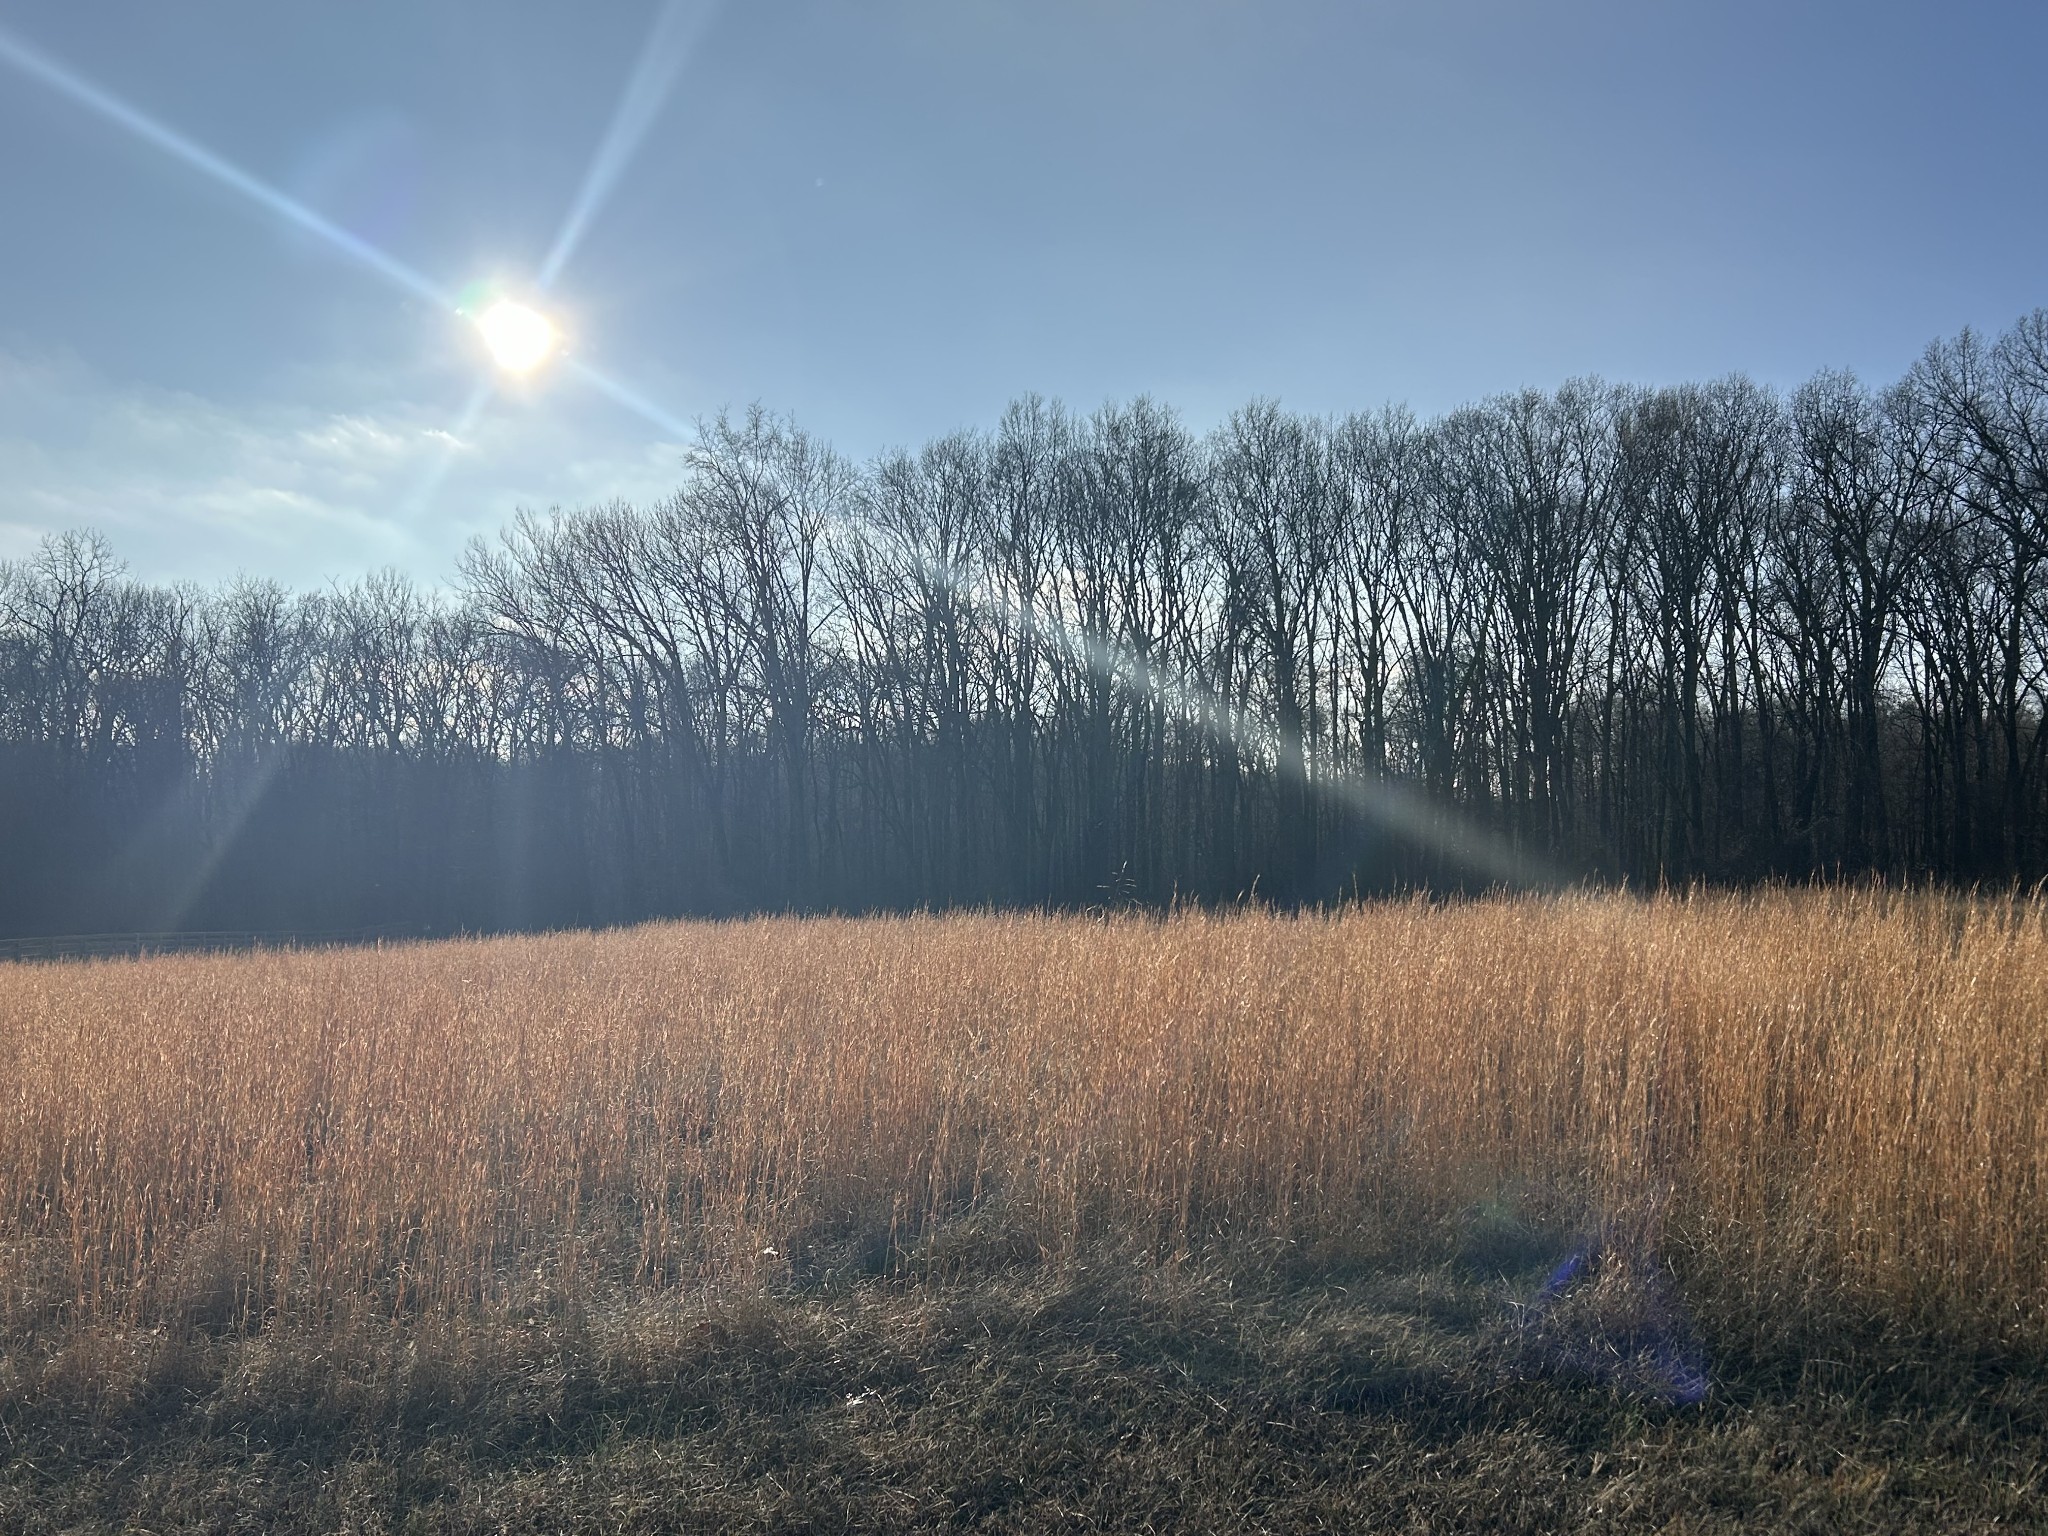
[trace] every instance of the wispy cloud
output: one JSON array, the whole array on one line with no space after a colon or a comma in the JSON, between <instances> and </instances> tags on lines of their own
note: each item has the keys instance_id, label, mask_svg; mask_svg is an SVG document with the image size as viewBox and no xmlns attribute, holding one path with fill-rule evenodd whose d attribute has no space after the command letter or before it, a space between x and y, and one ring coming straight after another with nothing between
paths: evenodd
<instances>
[{"instance_id":1,"label":"wispy cloud","mask_svg":"<svg viewBox=\"0 0 2048 1536\"><path fill-rule=\"evenodd\" d=\"M183 391L108 381L74 360L0 355L0 558L19 557L49 532L89 525L106 533L139 576L211 581L241 571L308 585L392 563L431 581L445 576L469 536L497 528L521 505L579 504L618 496L644 500L672 489L679 471L680 443L646 441L644 431L618 431L551 400L540 406L507 401L457 434L452 409L400 400L341 412L283 403L244 408ZM416 491L446 462L433 497L423 502Z\"/></svg>"}]
</instances>

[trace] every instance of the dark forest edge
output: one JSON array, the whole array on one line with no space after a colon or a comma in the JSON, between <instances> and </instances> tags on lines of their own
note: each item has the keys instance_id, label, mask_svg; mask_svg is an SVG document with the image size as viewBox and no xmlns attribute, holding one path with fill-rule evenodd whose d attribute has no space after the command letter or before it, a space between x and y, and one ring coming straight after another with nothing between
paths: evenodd
<instances>
[{"instance_id":1,"label":"dark forest edge","mask_svg":"<svg viewBox=\"0 0 2048 1536\"><path fill-rule=\"evenodd\" d=\"M1403 409L1317 420L1256 400L1204 438L1147 398L1081 415L1028 396L991 431L961 432L860 466L760 408L702 424L669 500L519 516L495 543L473 545L445 592L389 572L314 594L247 579L208 589L135 583L97 534L60 533L0 576L0 935L364 928L484 931L755 911L1322 899L1404 889L1881 875L1908 880L2034 882L2048 873L2048 309L1997 337L1939 341L1889 389L1825 372L1784 398L1743 378L1651 390L1584 381L1497 397L1425 423Z\"/></svg>"}]
</instances>

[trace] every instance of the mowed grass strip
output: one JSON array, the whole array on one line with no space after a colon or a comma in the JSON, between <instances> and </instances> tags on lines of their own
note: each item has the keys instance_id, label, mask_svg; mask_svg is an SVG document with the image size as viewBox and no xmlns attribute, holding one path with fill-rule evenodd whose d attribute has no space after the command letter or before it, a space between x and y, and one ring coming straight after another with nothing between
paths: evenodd
<instances>
[{"instance_id":1,"label":"mowed grass strip","mask_svg":"<svg viewBox=\"0 0 2048 1536\"><path fill-rule=\"evenodd\" d=\"M983 1530L1631 1532L2010 1531L2043 1527L2042 1383L2020 1377L1981 1381L1972 1392L1902 1390L1897 1371L1862 1378L1818 1360L1780 1386L1720 1383L1705 1401L1678 1404L1545 1366L1491 1284L1449 1271L1399 1275L1190 1262L1153 1266L1108 1246L1064 1261L941 1279L896 1277L825 1289L679 1288L516 1326L466 1316L380 1328L210 1336L151 1329L102 1355L91 1399L56 1381L33 1415L1 1409L0 1530L38 1536L101 1530L543 1532Z\"/></svg>"}]
</instances>

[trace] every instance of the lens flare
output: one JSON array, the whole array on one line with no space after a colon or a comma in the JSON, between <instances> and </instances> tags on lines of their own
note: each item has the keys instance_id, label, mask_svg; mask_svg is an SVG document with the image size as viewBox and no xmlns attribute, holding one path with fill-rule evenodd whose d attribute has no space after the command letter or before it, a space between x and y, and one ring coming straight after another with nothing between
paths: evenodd
<instances>
[{"instance_id":1,"label":"lens flare","mask_svg":"<svg viewBox=\"0 0 2048 1536\"><path fill-rule=\"evenodd\" d=\"M534 309L509 299L502 299L492 304L479 315L475 322L492 356L502 369L516 375L529 374L557 350L559 335L553 323Z\"/></svg>"},{"instance_id":2,"label":"lens flare","mask_svg":"<svg viewBox=\"0 0 2048 1536\"><path fill-rule=\"evenodd\" d=\"M15 69L332 245L404 291L472 320L502 371L515 375L528 373L561 351L561 334L552 322L530 307L496 295L493 284L478 282L453 295L382 249L33 49L0 25L0 65ZM546 290L570 255L657 114L699 28L716 6L713 0L691 13L685 0L668 0L597 156L540 277L539 289ZM565 356L562 363L573 375L679 441L688 436L688 427L640 393L576 357ZM480 390L462 418L473 425L489 394Z\"/></svg>"}]
</instances>

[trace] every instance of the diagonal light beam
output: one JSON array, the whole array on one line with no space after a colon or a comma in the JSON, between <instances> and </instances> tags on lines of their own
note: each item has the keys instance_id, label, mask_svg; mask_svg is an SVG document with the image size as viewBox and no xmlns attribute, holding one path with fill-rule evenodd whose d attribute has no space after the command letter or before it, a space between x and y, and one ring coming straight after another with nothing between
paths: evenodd
<instances>
[{"instance_id":1,"label":"diagonal light beam","mask_svg":"<svg viewBox=\"0 0 2048 1536\"><path fill-rule=\"evenodd\" d=\"M307 206L88 81L0 28L0 60L339 249L404 291L451 312L459 311L459 300L420 272ZM670 0L657 20L647 47L550 261L553 275L573 251L585 227L645 133L711 8ZM676 439L689 436L688 426L634 389L580 360L564 359L566 367L589 386ZM472 428L491 395L488 382L473 394L462 416L465 429ZM415 494L415 503L424 505L446 473L445 463Z\"/></svg>"},{"instance_id":2,"label":"diagonal light beam","mask_svg":"<svg viewBox=\"0 0 2048 1536\"><path fill-rule=\"evenodd\" d=\"M413 295L452 310L455 299L416 270L308 207L82 78L0 28L0 59L77 103L124 128L213 179L255 200L291 223L314 234Z\"/></svg>"},{"instance_id":3,"label":"diagonal light beam","mask_svg":"<svg viewBox=\"0 0 2048 1536\"><path fill-rule=\"evenodd\" d=\"M602 372L586 362L571 357L563 359L561 365L586 384L624 408L634 413L679 441L688 439L693 431L690 425L665 410L634 389Z\"/></svg>"},{"instance_id":4,"label":"diagonal light beam","mask_svg":"<svg viewBox=\"0 0 2048 1536\"><path fill-rule=\"evenodd\" d=\"M543 293L552 287L659 114L696 41L715 10L715 0L666 0L657 14L618 105L538 276L537 286ZM678 439L687 435L684 425L637 392L585 364L571 360L566 365L587 384ZM429 470L407 505L415 512L424 510L453 468L455 448L451 444ZM493 393L488 380L474 393L452 435L459 439L471 431Z\"/></svg>"},{"instance_id":5,"label":"diagonal light beam","mask_svg":"<svg viewBox=\"0 0 2048 1536\"><path fill-rule=\"evenodd\" d=\"M168 904L154 919L159 932L172 933L180 931L195 905L203 898L216 873L237 845L245 828L282 772L286 755L280 747L274 747L258 754L246 779L227 788L224 819L215 827L215 835L196 860L176 877Z\"/></svg>"},{"instance_id":6,"label":"diagonal light beam","mask_svg":"<svg viewBox=\"0 0 2048 1536\"><path fill-rule=\"evenodd\" d=\"M1111 686L1156 697L1174 718L1206 734L1214 743L1256 755L1266 744L1226 699L1198 681L1170 678L1134 650L1105 635L1074 627L1041 608L1028 611L1008 596L979 588L966 573L914 554L912 558L928 577L971 605L1025 628L1035 637L1063 647ZM1569 882L1556 870L1460 812L1395 779L1370 777L1347 769L1315 780L1315 791L1336 800L1384 832L1430 851L1455 867L1508 890L1558 890Z\"/></svg>"},{"instance_id":7,"label":"diagonal light beam","mask_svg":"<svg viewBox=\"0 0 2048 1536\"><path fill-rule=\"evenodd\" d=\"M575 251L665 105L670 92L716 8L715 0L665 0L656 16L610 122L538 276L536 285L543 291L549 290Z\"/></svg>"},{"instance_id":8,"label":"diagonal light beam","mask_svg":"<svg viewBox=\"0 0 2048 1536\"><path fill-rule=\"evenodd\" d=\"M1373 778L1342 769L1314 781L1316 791L1340 802L1384 832L1420 846L1492 884L1514 890L1557 888L1565 883L1558 873L1457 811L1392 778ZM1049 615L1032 614L1033 626L1072 647L1088 668L1113 686L1154 694L1175 718L1206 733L1215 743L1255 754L1264 744L1255 733L1237 722L1238 712L1227 700L1202 684L1165 677L1134 652L1105 637L1074 630Z\"/></svg>"}]
</instances>

